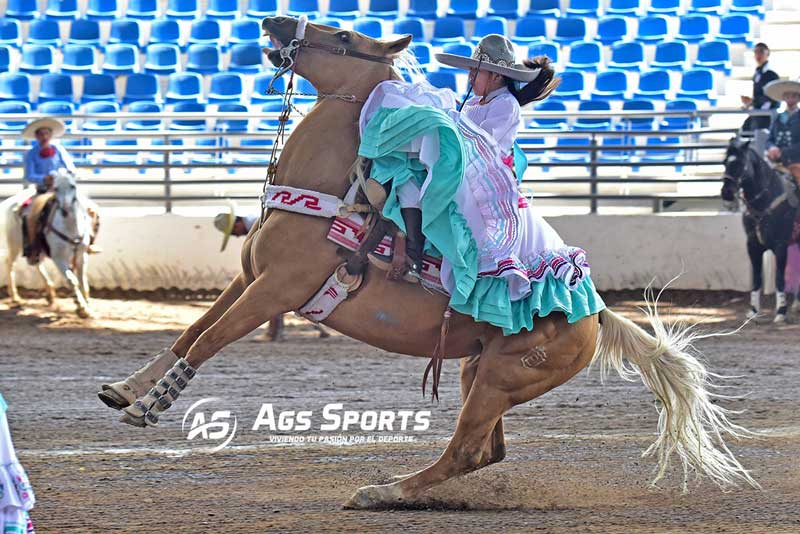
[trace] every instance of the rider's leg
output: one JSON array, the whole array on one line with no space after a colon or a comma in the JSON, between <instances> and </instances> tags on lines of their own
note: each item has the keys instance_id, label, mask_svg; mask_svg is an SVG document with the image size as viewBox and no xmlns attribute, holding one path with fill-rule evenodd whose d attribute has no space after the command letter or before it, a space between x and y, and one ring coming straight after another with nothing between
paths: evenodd
<instances>
[{"instance_id":1,"label":"rider's leg","mask_svg":"<svg viewBox=\"0 0 800 534\"><path fill-rule=\"evenodd\" d=\"M798 188L800 188L800 163L793 163L787 166L790 172L793 176L796 182L797 182Z\"/></svg>"},{"instance_id":2,"label":"rider's leg","mask_svg":"<svg viewBox=\"0 0 800 534\"><path fill-rule=\"evenodd\" d=\"M422 215L420 207L420 190L416 183L412 181L408 181L398 188L398 198L401 208L401 212L406 230L406 252L410 262L409 267L410 271L418 275L422 272L422 259L425 240L422 230Z\"/></svg>"}]
</instances>

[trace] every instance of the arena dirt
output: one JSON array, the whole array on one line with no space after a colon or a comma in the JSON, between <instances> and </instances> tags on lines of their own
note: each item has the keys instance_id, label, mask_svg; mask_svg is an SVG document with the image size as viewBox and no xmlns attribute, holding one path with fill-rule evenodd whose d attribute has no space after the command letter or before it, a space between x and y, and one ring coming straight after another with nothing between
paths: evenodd
<instances>
[{"instance_id":1,"label":"arena dirt","mask_svg":"<svg viewBox=\"0 0 800 534\"><path fill-rule=\"evenodd\" d=\"M655 436L656 414L651 396L640 383L627 383L615 377L601 383L598 371L584 372L547 395L512 410L505 418L509 454L504 462L437 487L413 509L365 512L340 508L358 486L388 481L389 477L423 467L437 458L453 429L460 404L457 363L445 363L440 404L422 398L419 385L426 360L392 355L340 336L320 341L307 323L291 318L285 343L266 343L253 333L209 362L156 429L136 429L116 422L117 414L100 403L94 394L101 382L121 379L166 345L210 304L206 301L94 300L96 318L84 322L73 316L71 302L60 298L52 310L37 298L16 310L0 304L0 389L10 404L9 418L15 444L34 485L38 501L33 516L38 532L318 532L322 531L391 532L800 532L800 325L749 324L736 335L704 340L698 344L713 371L729 376L734 393L750 393L746 399L724 402L729 408L745 410L736 421L760 433L762 439L731 443L731 447L765 489L740 488L724 493L711 483L690 479L688 495L680 491L682 476L676 467L658 490L649 487L655 461L639 456ZM250 429L262 403L271 403L276 410L311 410L318 416L327 403L338 403L351 410L431 410L429 430L400 432L414 443L327 445L278 445L269 443L270 431ZM193 402L205 397L225 397L225 406L237 414L240 429L229 447L213 454L200 452L181 429L182 415ZM733 330L744 315L745 301L738 293L668 293L664 308L676 317L705 321L705 331ZM613 306L636 318L637 291L604 295Z\"/></svg>"}]
</instances>

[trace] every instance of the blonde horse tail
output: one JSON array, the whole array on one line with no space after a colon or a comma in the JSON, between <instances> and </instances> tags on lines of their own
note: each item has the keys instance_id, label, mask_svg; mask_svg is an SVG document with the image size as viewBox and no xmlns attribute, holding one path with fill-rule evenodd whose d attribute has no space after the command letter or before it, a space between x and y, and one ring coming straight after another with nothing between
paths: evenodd
<instances>
[{"instance_id":1,"label":"blonde horse tail","mask_svg":"<svg viewBox=\"0 0 800 534\"><path fill-rule=\"evenodd\" d=\"M614 368L623 379L631 381L641 380L651 391L659 402L658 439L644 452L643 456L656 456L658 461L657 474L652 482L653 486L663 478L669 467L671 458L676 454L684 470L683 488L685 491L690 471L707 476L721 487L734 486L743 481L756 488L761 488L724 443L723 435L727 434L734 438L753 437L753 433L729 420L732 412L714 403L714 399L730 397L713 393L712 378L723 378L708 371L703 363L694 355L693 341L710 336L697 333L692 326L666 326L658 315L657 298L651 301L645 293L646 314L653 331L653 335L626 318L608 309L600 312L601 330L592 364L600 364L602 378Z\"/></svg>"}]
</instances>

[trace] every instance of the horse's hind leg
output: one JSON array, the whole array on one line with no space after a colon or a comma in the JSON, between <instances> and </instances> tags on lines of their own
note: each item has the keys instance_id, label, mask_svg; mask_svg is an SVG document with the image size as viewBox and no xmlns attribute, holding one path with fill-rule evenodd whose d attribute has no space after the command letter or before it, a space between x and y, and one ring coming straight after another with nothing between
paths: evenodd
<instances>
[{"instance_id":1,"label":"horse's hind leg","mask_svg":"<svg viewBox=\"0 0 800 534\"><path fill-rule=\"evenodd\" d=\"M37 266L37 270L45 285L45 297L47 301L48 305L52 306L54 304L56 296L54 283L46 269L44 262L39 262Z\"/></svg>"},{"instance_id":2,"label":"horse's hind leg","mask_svg":"<svg viewBox=\"0 0 800 534\"><path fill-rule=\"evenodd\" d=\"M7 277L7 289L12 305L19 305L21 302L16 282L16 275L14 265L19 252L11 249L9 245L8 255L6 259Z\"/></svg>"}]
</instances>

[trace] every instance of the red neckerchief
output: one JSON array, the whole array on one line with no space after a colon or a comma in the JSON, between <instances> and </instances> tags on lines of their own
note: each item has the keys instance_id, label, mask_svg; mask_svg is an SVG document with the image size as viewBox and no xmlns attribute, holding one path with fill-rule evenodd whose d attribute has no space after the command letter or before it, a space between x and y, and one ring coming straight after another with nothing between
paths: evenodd
<instances>
[{"instance_id":1,"label":"red neckerchief","mask_svg":"<svg viewBox=\"0 0 800 534\"><path fill-rule=\"evenodd\" d=\"M54 156L56 152L56 148L52 145L48 145L47 147L41 149L39 153L40 157L45 158L50 158Z\"/></svg>"}]
</instances>

